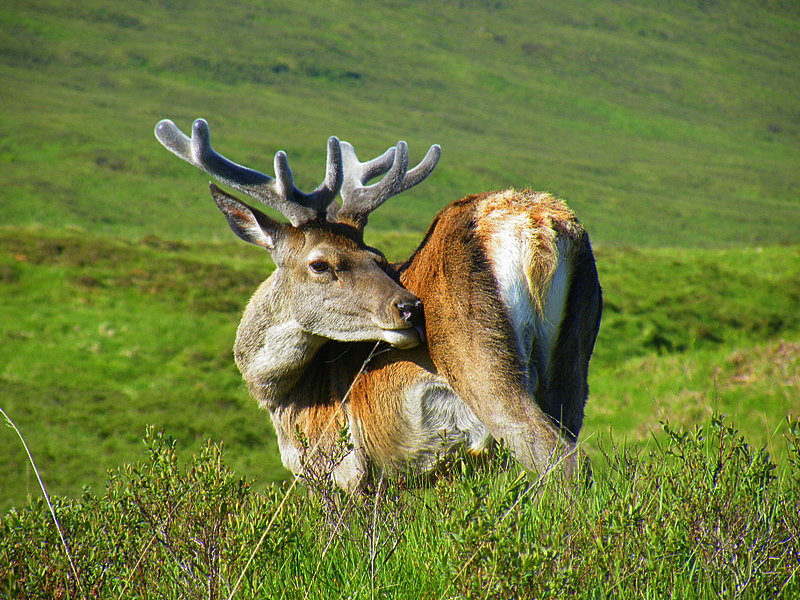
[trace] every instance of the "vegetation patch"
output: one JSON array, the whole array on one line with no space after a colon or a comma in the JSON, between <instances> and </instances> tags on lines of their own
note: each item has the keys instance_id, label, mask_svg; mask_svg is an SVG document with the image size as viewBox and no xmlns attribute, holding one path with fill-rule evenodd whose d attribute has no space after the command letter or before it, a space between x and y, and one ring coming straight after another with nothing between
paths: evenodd
<instances>
[{"instance_id":1,"label":"vegetation patch","mask_svg":"<svg viewBox=\"0 0 800 600\"><path fill-rule=\"evenodd\" d=\"M467 455L453 460L432 487L420 487L414 474L385 480L363 497L346 496L337 490L312 485L311 496L290 485L270 487L260 493L226 466L220 446L209 444L183 465L178 459L174 440L150 430L146 438L147 459L112 470L104 492L71 500L55 497L52 502L67 544L63 546L46 504L39 499L0 518L0 592L6 598L173 598L442 597L537 598L568 595L579 598L636 598L644 596L699 598L794 598L800 591L800 525L796 511L800 498L800 423L791 420L783 430L790 460L779 468L764 451L753 447L727 422L715 415L705 425L687 430L663 424L664 440L645 450L603 440L601 458L595 461L596 482L589 489L566 488L554 481L531 481L503 449L491 465L476 465Z\"/></svg>"},{"instance_id":2,"label":"vegetation patch","mask_svg":"<svg viewBox=\"0 0 800 600\"><path fill-rule=\"evenodd\" d=\"M498 188L530 186L565 197L576 208L596 242L606 245L681 246L728 246L795 242L800 225L797 208L799 115L795 106L800 84L791 66L800 62L796 33L800 16L792 2L677 2L644 7L601 0L592 4L571 0L552 5L518 2L372 2L276 1L267 6L232 4L222 11L212 2L141 2L112 7L107 0L85 0L78 9L53 0L8 5L0 18L0 74L4 83L0 138L3 183L11 201L4 207L4 224L60 227L69 224L135 240L153 232L167 239L220 239L224 226L204 190L205 178L164 151L151 134L160 118L171 118L185 130L196 117L209 118L216 148L235 161L269 173L275 151L286 149L301 189L313 189L322 177L326 137L333 134L353 142L362 154L374 156L399 139L409 140L413 160L434 142L443 146L443 163L425 185L377 211L369 227L420 234L440 207L467 194Z\"/></svg>"},{"instance_id":3,"label":"vegetation patch","mask_svg":"<svg viewBox=\"0 0 800 600\"><path fill-rule=\"evenodd\" d=\"M239 316L252 292L272 268L265 253L232 238L226 243L172 241L151 235L139 241L110 239L78 230L63 232L7 227L0 230L0 285L5 302L0 324L4 352L0 360L0 403L26 432L53 492L78 496L85 485L102 486L106 470L136 457L137 442L148 424L166 430L178 440L181 456L197 452L205 439L226 440L237 471L262 483L284 478L269 417L249 399L233 362L232 347ZM648 440L662 418L687 427L707 419L714 410L739 417L744 432L759 443L772 444L772 433L786 416L800 414L796 391L798 330L800 249L791 246L719 251L600 249L597 256L607 305L590 377L592 392L587 409L586 436L601 435L610 428L630 442ZM0 448L8 459L0 465L1 506L18 505L37 493L13 435L0 433ZM376 231L369 242L400 257L413 250L414 236Z\"/></svg>"}]
</instances>

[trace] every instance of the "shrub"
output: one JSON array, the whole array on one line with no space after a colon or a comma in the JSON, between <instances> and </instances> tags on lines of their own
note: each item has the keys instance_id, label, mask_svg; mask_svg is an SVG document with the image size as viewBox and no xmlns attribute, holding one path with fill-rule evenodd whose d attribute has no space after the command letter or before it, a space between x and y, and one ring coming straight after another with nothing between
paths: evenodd
<instances>
[{"instance_id":1,"label":"shrub","mask_svg":"<svg viewBox=\"0 0 800 600\"><path fill-rule=\"evenodd\" d=\"M449 462L432 483L410 473L378 481L369 494L353 497L312 482L310 495L291 483L258 492L224 465L221 447L210 443L186 465L179 465L173 439L150 430L146 437L147 460L114 470L102 496L86 492L79 500L52 499L77 573L76 581L45 502L38 499L5 515L0 522L0 598L125 598L416 597L554 598L566 595L583 598L671 597L692 598L794 598L800 593L800 422L789 419L786 434L790 457L779 469L764 450L753 448L723 419L715 415L705 426L683 431L666 424L649 449L618 445L611 439L602 442L593 486L583 489L564 487L554 480L538 481L523 473L502 448L488 465L462 455Z\"/></svg>"}]
</instances>

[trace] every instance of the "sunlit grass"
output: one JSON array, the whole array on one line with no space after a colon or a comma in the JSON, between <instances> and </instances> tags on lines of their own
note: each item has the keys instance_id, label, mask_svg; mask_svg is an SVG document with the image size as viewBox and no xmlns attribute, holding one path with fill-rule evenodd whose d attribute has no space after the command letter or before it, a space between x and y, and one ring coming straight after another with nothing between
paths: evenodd
<instances>
[{"instance_id":1,"label":"sunlit grass","mask_svg":"<svg viewBox=\"0 0 800 600\"><path fill-rule=\"evenodd\" d=\"M0 152L7 224L81 225L99 232L135 238L151 232L170 239L220 239L225 233L204 188L205 177L164 151L151 135L155 121L168 116L186 130L197 116L208 118L216 147L237 161L269 172L274 151L287 150L301 188L315 186L322 177L325 139L333 133L354 143L363 156L375 155L400 138L409 142L413 159L434 142L443 145L443 161L426 184L389 203L370 220L373 229L421 233L438 207L467 194L484 190L528 185L565 196L575 207L598 243L656 246L712 246L796 241L800 220L796 206L799 116L793 105L800 85L789 65L798 62L797 13L787 5L753 7L747 3L681 4L644 7L611 3L445 3L428 6L377 2L357 8L323 2L271 3L269 9L238 2L220 13L211 4L110 6L106 0L90 0L77 12L48 1L6 7L1 26L0 73L3 78Z\"/></svg>"},{"instance_id":2,"label":"sunlit grass","mask_svg":"<svg viewBox=\"0 0 800 600\"><path fill-rule=\"evenodd\" d=\"M56 497L54 505L75 557L77 573L70 571L64 554L51 551L58 538L43 501L9 512L0 521L0 590L7 598L82 597L81 587L102 597L295 598L545 597L608 598L668 597L705 598L793 598L800 588L796 559L800 541L797 513L800 462L797 420L785 423L781 432L789 461L778 466L737 432L730 422L714 415L695 428L667 425L646 450L617 443L605 436L594 441L603 450L594 461L595 484L584 490L551 481L533 481L501 450L489 466L465 457L454 458L433 485L418 487L415 475L385 480L363 496L348 497L319 483L310 496L295 486L271 487L259 493L228 469L218 446L208 445L183 465L177 456L174 441L150 430L146 439L147 458L112 471L106 490L71 502Z\"/></svg>"},{"instance_id":3,"label":"sunlit grass","mask_svg":"<svg viewBox=\"0 0 800 600\"><path fill-rule=\"evenodd\" d=\"M150 236L139 241L113 240L79 231L59 233L41 229L0 229L5 254L0 255L0 281L5 301L2 317L4 352L0 358L0 395L3 407L24 427L51 489L60 494L77 494L85 484L102 485L105 470L135 457L144 427L156 423L178 439L180 452L196 451L206 439L225 440L231 449L230 462L240 472L263 481L284 477L268 416L249 399L233 362L232 345L241 311L256 286L272 269L266 253L233 237L222 243L173 242ZM712 410L741 418L740 427L753 440L764 444L784 417L800 410L796 393L798 332L800 251L791 246L760 249L688 251L600 249L597 256L605 293L605 315L592 366L586 434L602 434L611 428L624 439L643 440L665 418L685 426L706 419ZM0 447L7 458L0 466L5 506L23 501L27 493L35 494L23 455L15 450L13 435L0 436ZM413 235L375 233L370 241L396 257L410 253Z\"/></svg>"}]
</instances>

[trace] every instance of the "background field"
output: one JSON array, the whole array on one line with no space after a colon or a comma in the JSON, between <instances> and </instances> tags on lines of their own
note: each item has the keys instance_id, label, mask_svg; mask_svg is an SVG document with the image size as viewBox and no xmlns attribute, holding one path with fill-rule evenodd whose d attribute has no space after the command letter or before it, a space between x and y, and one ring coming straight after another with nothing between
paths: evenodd
<instances>
[{"instance_id":1,"label":"background field","mask_svg":"<svg viewBox=\"0 0 800 600\"><path fill-rule=\"evenodd\" d=\"M728 414L755 445L773 444L787 415L800 413L800 107L800 9L795 2L480 2L226 2L224 10L212 2L85 1L79 7L53 1L5 2L0 12L0 198L3 226L0 230L0 404L22 428L52 493L77 495L86 484L102 493L107 469L140 456L145 426L161 427L177 439L179 454L194 453L207 438L224 441L235 472L264 482L284 478L268 419L247 398L230 354L238 315L252 290L271 268L265 255L233 238L207 195L204 176L164 151L151 135L155 122L169 116L185 129L199 115L209 119L216 148L238 161L269 172L274 151L286 149L301 188L321 180L325 140L331 133L353 142L363 155L376 154L402 137L419 157L431 142L443 145L443 161L429 182L384 206L370 222L371 240L396 260L410 253L436 210L453 199L482 190L528 185L566 197L592 234L605 291L606 311L593 369L586 432L589 450L612 429L616 439L647 440L663 418L687 425L704 420L715 410ZM0 509L20 504L39 491L15 433L4 428L0 432Z\"/></svg>"}]
</instances>

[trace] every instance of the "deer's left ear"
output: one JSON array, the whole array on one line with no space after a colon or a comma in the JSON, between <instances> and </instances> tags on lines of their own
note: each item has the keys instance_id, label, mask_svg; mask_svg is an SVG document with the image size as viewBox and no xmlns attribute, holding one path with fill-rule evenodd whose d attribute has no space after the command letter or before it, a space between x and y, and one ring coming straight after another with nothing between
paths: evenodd
<instances>
[{"instance_id":1,"label":"deer's left ear","mask_svg":"<svg viewBox=\"0 0 800 600\"><path fill-rule=\"evenodd\" d=\"M219 209L225 216L232 231L243 240L271 251L275 249L283 237L287 226L272 219L222 190L212 183L209 187L212 195Z\"/></svg>"}]
</instances>

